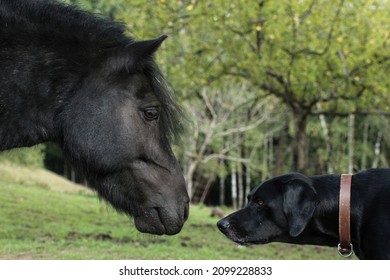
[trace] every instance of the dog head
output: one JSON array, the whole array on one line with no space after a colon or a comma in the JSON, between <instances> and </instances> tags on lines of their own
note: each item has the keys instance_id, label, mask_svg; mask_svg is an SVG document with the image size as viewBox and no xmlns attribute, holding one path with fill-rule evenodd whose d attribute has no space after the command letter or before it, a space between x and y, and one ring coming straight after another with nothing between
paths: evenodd
<instances>
[{"instance_id":1,"label":"dog head","mask_svg":"<svg viewBox=\"0 0 390 280\"><path fill-rule=\"evenodd\" d=\"M248 196L248 203L243 209L239 210L220 220L217 225L221 232L225 234L228 238L239 244L261 244L276 241L285 241L298 236L302 233L310 220L313 214L317 204L317 193L313 186L310 178L298 173L289 173L266 181L254 189Z\"/></svg>"}]
</instances>

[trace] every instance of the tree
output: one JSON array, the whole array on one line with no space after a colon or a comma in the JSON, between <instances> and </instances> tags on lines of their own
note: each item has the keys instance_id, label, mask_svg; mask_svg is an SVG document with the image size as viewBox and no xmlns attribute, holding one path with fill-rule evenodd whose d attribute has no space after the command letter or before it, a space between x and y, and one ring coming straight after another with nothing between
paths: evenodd
<instances>
[{"instance_id":1,"label":"tree","mask_svg":"<svg viewBox=\"0 0 390 280\"><path fill-rule=\"evenodd\" d=\"M231 166L235 172L241 170L241 164L248 166L254 160L250 158L254 153L248 153L248 157L244 156L242 150L244 146L244 142L250 142L250 137L258 136L257 142L262 143L263 134L259 132L253 133L254 130L259 130L263 123L275 120L279 116L271 115L271 111L265 109L265 107L270 105L270 100L265 100L259 101L256 93L248 89L245 84L239 86L229 84L223 88L217 89L203 87L201 92L196 93L197 98L193 98L190 103L185 103L185 107L192 121L192 125L184 145L186 148L184 152L187 158L184 168L190 196L194 193L194 174L200 165L209 165L211 171L205 172L211 179L216 176L220 168L224 168L223 161L235 162ZM257 147L257 145L252 145L251 150ZM242 98L245 94L246 99ZM239 176L238 180L242 180Z\"/></svg>"},{"instance_id":2,"label":"tree","mask_svg":"<svg viewBox=\"0 0 390 280\"><path fill-rule=\"evenodd\" d=\"M389 50L388 45L390 22L386 12L386 1L312 1L290 1L230 2L226 2L218 11L222 11L216 17L221 18L219 26L221 33L226 36L219 39L225 42L225 54L220 64L215 65L217 76L226 75L241 77L264 90L265 95L270 94L280 99L290 110L294 121L293 170L304 171L307 167L307 141L306 128L309 115L342 112L355 113L361 111L371 110L373 103L384 110L388 109L388 93L389 83L385 76L389 66ZM320 104L323 111L317 110Z\"/></svg>"}]
</instances>

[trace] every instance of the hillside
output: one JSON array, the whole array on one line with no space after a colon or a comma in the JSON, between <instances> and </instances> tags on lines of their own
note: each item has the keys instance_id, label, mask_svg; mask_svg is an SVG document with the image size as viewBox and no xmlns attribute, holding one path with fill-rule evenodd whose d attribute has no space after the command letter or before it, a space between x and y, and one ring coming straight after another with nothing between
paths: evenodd
<instances>
[{"instance_id":1,"label":"hillside","mask_svg":"<svg viewBox=\"0 0 390 280\"><path fill-rule=\"evenodd\" d=\"M33 186L47 189L51 191L65 193L91 194L94 192L89 189L81 185L76 184L52 172L45 169L24 167L8 163L0 163L0 182L6 184L16 184L24 186Z\"/></svg>"},{"instance_id":2,"label":"hillside","mask_svg":"<svg viewBox=\"0 0 390 280\"><path fill-rule=\"evenodd\" d=\"M208 207L196 206L191 207L190 217L180 234L171 237L163 236L153 236L137 232L131 220L127 217L117 213L109 206L97 198L95 194L84 187L72 183L46 170L0 164L0 259L206 259L340 259L335 248L273 244L261 246L245 247L235 245L220 234L215 225L218 219L210 216L211 211Z\"/></svg>"}]
</instances>

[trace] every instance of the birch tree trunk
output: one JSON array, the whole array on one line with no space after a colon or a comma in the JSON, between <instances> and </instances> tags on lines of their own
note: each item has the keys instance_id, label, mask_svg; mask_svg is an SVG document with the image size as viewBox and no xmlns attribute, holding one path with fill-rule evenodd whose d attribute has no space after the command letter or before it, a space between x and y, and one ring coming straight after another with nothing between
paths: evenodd
<instances>
[{"instance_id":1,"label":"birch tree trunk","mask_svg":"<svg viewBox=\"0 0 390 280\"><path fill-rule=\"evenodd\" d=\"M219 183L220 185L219 201L219 205L223 206L224 204L225 206L225 177L226 176L222 175L221 174Z\"/></svg>"},{"instance_id":2,"label":"birch tree trunk","mask_svg":"<svg viewBox=\"0 0 390 280\"><path fill-rule=\"evenodd\" d=\"M319 116L320 124L322 128L324 138L325 142L326 150L326 163L327 173L331 174L335 172L334 171L331 160L331 155L332 147L329 130L328 127L324 114L320 114ZM317 109L320 110L321 110L321 108L320 104L317 104Z\"/></svg>"},{"instance_id":3,"label":"birch tree trunk","mask_svg":"<svg viewBox=\"0 0 390 280\"><path fill-rule=\"evenodd\" d=\"M245 177L246 175L245 186L245 194L248 195L250 193L252 186L251 187L250 165L248 164L244 165L246 166L246 170Z\"/></svg>"},{"instance_id":4,"label":"birch tree trunk","mask_svg":"<svg viewBox=\"0 0 390 280\"><path fill-rule=\"evenodd\" d=\"M364 124L363 135L363 148L361 160L361 170L366 169L367 163L367 155L368 137L369 123L367 119L366 119Z\"/></svg>"},{"instance_id":5,"label":"birch tree trunk","mask_svg":"<svg viewBox=\"0 0 390 280\"><path fill-rule=\"evenodd\" d=\"M261 181L265 181L268 175L268 142L268 138L267 134L264 138L263 145L264 154L263 157L263 161L262 176Z\"/></svg>"},{"instance_id":6,"label":"birch tree trunk","mask_svg":"<svg viewBox=\"0 0 390 280\"><path fill-rule=\"evenodd\" d=\"M355 116L354 114L350 114L349 116L348 123L348 173L352 174L354 169L354 130L355 120Z\"/></svg>"},{"instance_id":7,"label":"birch tree trunk","mask_svg":"<svg viewBox=\"0 0 390 280\"><path fill-rule=\"evenodd\" d=\"M374 149L374 159L373 161L372 168L377 168L379 163L381 150L381 146L382 132L378 132L378 133Z\"/></svg>"},{"instance_id":8,"label":"birch tree trunk","mask_svg":"<svg viewBox=\"0 0 390 280\"><path fill-rule=\"evenodd\" d=\"M238 209L237 204L237 175L236 164L234 163L232 163L231 172L231 186L232 202L232 206L234 210Z\"/></svg>"},{"instance_id":9,"label":"birch tree trunk","mask_svg":"<svg viewBox=\"0 0 390 280\"><path fill-rule=\"evenodd\" d=\"M193 177L198 164L196 161L191 161L188 168L186 174L185 172L185 176L187 187L187 191L189 195L190 199L192 199L193 193L194 181Z\"/></svg>"},{"instance_id":10,"label":"birch tree trunk","mask_svg":"<svg viewBox=\"0 0 390 280\"><path fill-rule=\"evenodd\" d=\"M243 206L244 196L244 191L243 172L243 168L242 163L238 162L237 165L238 165L237 172L238 191L238 201L237 205L239 209L240 208ZM240 144L238 147L238 157L241 158L242 158L242 149Z\"/></svg>"},{"instance_id":11,"label":"birch tree trunk","mask_svg":"<svg viewBox=\"0 0 390 280\"><path fill-rule=\"evenodd\" d=\"M277 176L282 174L282 167L284 163L284 159L286 151L286 146L288 130L288 124L286 124L280 131L279 138L279 142L275 149L276 149L275 154L275 162L273 172L273 176Z\"/></svg>"},{"instance_id":12,"label":"birch tree trunk","mask_svg":"<svg viewBox=\"0 0 390 280\"><path fill-rule=\"evenodd\" d=\"M295 136L293 146L293 162L292 167L293 171L302 172L304 173L306 170L306 163L307 165L306 159L307 139L306 130L307 118L307 114L296 112L295 111L293 115L295 123Z\"/></svg>"}]
</instances>

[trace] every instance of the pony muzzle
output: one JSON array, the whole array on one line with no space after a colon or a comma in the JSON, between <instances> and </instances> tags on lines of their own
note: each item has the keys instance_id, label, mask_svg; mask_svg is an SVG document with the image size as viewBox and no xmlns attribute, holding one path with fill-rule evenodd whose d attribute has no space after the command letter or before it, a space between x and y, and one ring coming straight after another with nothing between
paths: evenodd
<instances>
[{"instance_id":1,"label":"pony muzzle","mask_svg":"<svg viewBox=\"0 0 390 280\"><path fill-rule=\"evenodd\" d=\"M173 235L179 233L188 217L189 213L189 206L187 202L183 206L176 210L168 210L167 208L159 207L154 207L145 209L141 211L134 216L134 220L136 228L141 232L146 233L161 235L165 234L168 235Z\"/></svg>"}]
</instances>

